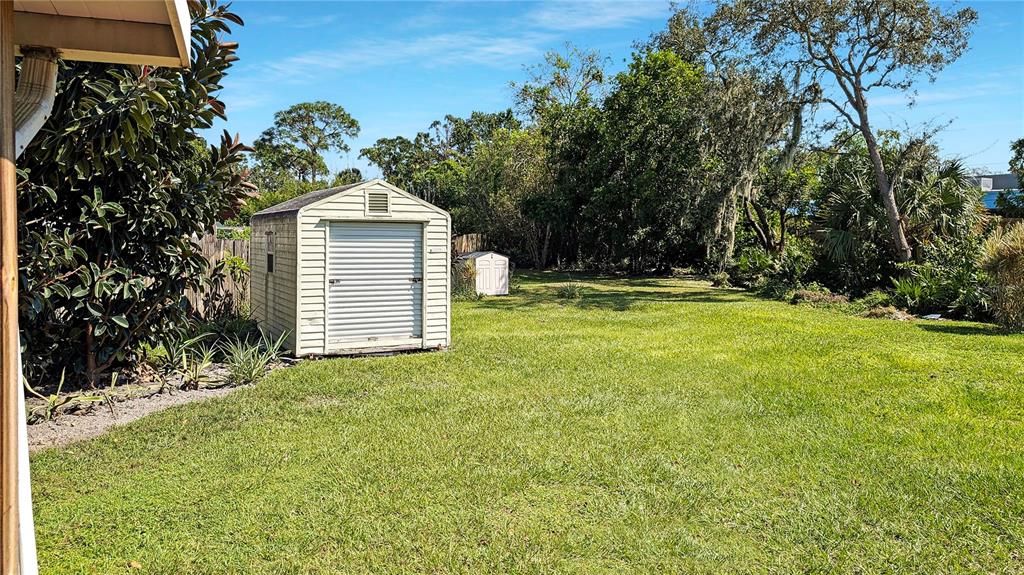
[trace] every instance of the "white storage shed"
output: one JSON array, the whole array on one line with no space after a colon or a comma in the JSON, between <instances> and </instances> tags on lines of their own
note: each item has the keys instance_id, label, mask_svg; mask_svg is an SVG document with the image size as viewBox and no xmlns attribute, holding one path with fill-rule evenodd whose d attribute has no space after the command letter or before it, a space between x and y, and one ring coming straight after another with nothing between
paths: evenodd
<instances>
[{"instance_id":1,"label":"white storage shed","mask_svg":"<svg viewBox=\"0 0 1024 575\"><path fill-rule=\"evenodd\" d=\"M355 354L394 350L447 348L450 338L450 214L380 179L305 194L254 214L251 220L250 267L250 294L253 314L264 330L275 337L288 332L287 347L295 356Z\"/></svg>"},{"instance_id":2,"label":"white storage shed","mask_svg":"<svg viewBox=\"0 0 1024 575\"><path fill-rule=\"evenodd\" d=\"M477 293L488 295L509 295L509 257L490 251L475 251L460 257L461 260L472 262L475 268L476 286Z\"/></svg>"}]
</instances>

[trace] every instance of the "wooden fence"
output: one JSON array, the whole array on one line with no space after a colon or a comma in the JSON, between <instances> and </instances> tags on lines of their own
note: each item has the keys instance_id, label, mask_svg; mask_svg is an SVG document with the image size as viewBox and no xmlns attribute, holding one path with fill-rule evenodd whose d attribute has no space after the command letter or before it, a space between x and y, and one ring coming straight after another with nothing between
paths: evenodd
<instances>
[{"instance_id":1,"label":"wooden fence","mask_svg":"<svg viewBox=\"0 0 1024 575\"><path fill-rule=\"evenodd\" d=\"M229 273L225 273L221 281L212 283L206 292L198 292L190 290L186 295L194 310L201 316L205 316L210 302L219 301L230 299L236 310L248 301L249 293L248 273L244 274L245 278L237 278ZM200 242L203 256L210 262L211 268L227 256L234 256L242 259L248 266L249 256L249 240L235 239L218 239L212 234L207 234Z\"/></svg>"},{"instance_id":2,"label":"wooden fence","mask_svg":"<svg viewBox=\"0 0 1024 575\"><path fill-rule=\"evenodd\" d=\"M458 255L462 255L476 251L481 251L487 249L487 242L485 234L473 233L454 236L452 239L453 246L452 247L454 253Z\"/></svg>"}]
</instances>

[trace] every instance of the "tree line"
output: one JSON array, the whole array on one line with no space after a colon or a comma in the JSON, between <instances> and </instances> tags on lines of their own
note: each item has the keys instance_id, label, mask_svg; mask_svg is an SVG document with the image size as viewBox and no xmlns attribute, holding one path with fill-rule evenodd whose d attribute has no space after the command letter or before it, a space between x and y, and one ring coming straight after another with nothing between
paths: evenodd
<instances>
[{"instance_id":1,"label":"tree line","mask_svg":"<svg viewBox=\"0 0 1024 575\"><path fill-rule=\"evenodd\" d=\"M456 233L481 232L522 266L657 274L687 267L770 294L818 285L855 296L882 288L904 307L979 317L1024 297L1013 262L1024 232L998 233L979 207L979 192L961 163L943 158L929 133L878 131L868 102L877 89L908 89L962 55L977 16L972 9L934 6L922 0L793 3L781 0L720 1L708 16L678 9L662 31L637 46L625 71L612 75L599 54L571 46L549 54L514 86L514 100L508 110L445 116L412 137L383 138L358 152L392 182L451 212ZM361 125L336 102L306 102L282 111L250 147L226 133L212 146L198 134L227 112L218 94L238 56L229 32L243 20L216 0L190 2L194 60L186 70L62 62L53 114L18 164L20 280L24 355L30 382L67 376L91 386L187 331L198 318L182 295L224 272L210 269L195 241L219 222L245 223L253 212L305 192L363 180L358 170L328 171L325 154L347 152ZM1024 213L1019 195L999 199L1006 215ZM1015 143L1011 170L1024 172L1024 140ZM996 318L1023 316L1019 308Z\"/></svg>"},{"instance_id":2,"label":"tree line","mask_svg":"<svg viewBox=\"0 0 1024 575\"><path fill-rule=\"evenodd\" d=\"M540 268L556 265L643 273L687 265L722 274L735 265L739 248L754 244L775 258L784 256L797 220L818 217L817 228L831 237L832 255L849 254L853 235L826 226L842 224L824 207L836 205L839 182L826 174L842 169L868 196L864 209L878 208L881 248L893 265L912 261L926 240L911 224L913 206L902 206L910 172L943 168L928 134L895 134L874 128L868 100L877 89L907 90L920 78L932 78L963 53L977 16L970 8L948 9L913 0L878 3L799 3L765 0L739 3L721 2L707 18L685 9L675 13L662 31L636 49L627 70L609 78L598 54L573 47L548 55L515 90L515 108L498 113L475 112L467 118L445 117L411 139L400 136L381 139L360 154L379 167L386 178L450 210L458 232L482 232L524 264ZM967 174L960 166L960 184L966 186Z\"/></svg>"}]
</instances>

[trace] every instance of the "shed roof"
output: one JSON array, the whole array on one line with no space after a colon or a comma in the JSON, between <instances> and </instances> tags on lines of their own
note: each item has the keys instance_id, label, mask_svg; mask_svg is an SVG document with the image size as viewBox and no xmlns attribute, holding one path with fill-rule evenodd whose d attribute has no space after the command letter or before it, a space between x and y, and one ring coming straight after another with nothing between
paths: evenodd
<instances>
[{"instance_id":1,"label":"shed roof","mask_svg":"<svg viewBox=\"0 0 1024 575\"><path fill-rule=\"evenodd\" d=\"M302 208L311 204L367 183L368 182L360 182L306 193L281 203L271 206L253 214L251 217L277 215L297 212Z\"/></svg>"},{"instance_id":2,"label":"shed roof","mask_svg":"<svg viewBox=\"0 0 1024 575\"><path fill-rule=\"evenodd\" d=\"M402 196L448 218L449 214L445 210L399 188L382 179L377 178L352 184L310 192L260 211L252 215L252 218L267 217L296 214L305 208L321 202L327 202L333 197L355 192L361 189L374 185L388 188L391 192Z\"/></svg>"},{"instance_id":3,"label":"shed roof","mask_svg":"<svg viewBox=\"0 0 1024 575\"><path fill-rule=\"evenodd\" d=\"M480 257L486 255L492 254L507 258L504 254L497 253L499 252L484 250L486 251L476 251L472 252L459 256L459 259L475 259Z\"/></svg>"}]
</instances>

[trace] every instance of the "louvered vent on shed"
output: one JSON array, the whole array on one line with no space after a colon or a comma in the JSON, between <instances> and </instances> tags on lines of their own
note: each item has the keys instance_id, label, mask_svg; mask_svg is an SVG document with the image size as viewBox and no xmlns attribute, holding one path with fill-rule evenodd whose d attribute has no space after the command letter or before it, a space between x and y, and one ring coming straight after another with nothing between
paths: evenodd
<instances>
[{"instance_id":1,"label":"louvered vent on shed","mask_svg":"<svg viewBox=\"0 0 1024 575\"><path fill-rule=\"evenodd\" d=\"M367 212L371 214L389 214L389 194L386 192L369 192L367 195Z\"/></svg>"}]
</instances>

